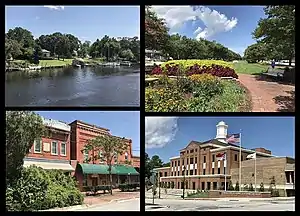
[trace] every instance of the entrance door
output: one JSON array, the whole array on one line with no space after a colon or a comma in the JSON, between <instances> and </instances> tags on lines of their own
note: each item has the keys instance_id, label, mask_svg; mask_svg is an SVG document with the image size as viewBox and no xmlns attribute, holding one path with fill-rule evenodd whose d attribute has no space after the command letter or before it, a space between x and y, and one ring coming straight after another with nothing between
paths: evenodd
<instances>
[{"instance_id":1,"label":"entrance door","mask_svg":"<svg viewBox=\"0 0 300 216\"><path fill-rule=\"evenodd\" d=\"M195 190L196 189L195 184L195 182L193 182L192 185L193 190Z\"/></svg>"},{"instance_id":2,"label":"entrance door","mask_svg":"<svg viewBox=\"0 0 300 216\"><path fill-rule=\"evenodd\" d=\"M211 182L207 182L207 190L210 190L211 188Z\"/></svg>"},{"instance_id":3,"label":"entrance door","mask_svg":"<svg viewBox=\"0 0 300 216\"><path fill-rule=\"evenodd\" d=\"M97 180L99 179L94 177L92 179L92 186L97 186L98 182Z\"/></svg>"}]
</instances>

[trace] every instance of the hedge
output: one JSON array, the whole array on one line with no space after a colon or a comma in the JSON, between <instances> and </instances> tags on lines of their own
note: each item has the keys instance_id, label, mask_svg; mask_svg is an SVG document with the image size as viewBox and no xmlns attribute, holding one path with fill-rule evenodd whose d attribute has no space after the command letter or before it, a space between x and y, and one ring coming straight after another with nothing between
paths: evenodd
<instances>
[{"instance_id":1,"label":"hedge","mask_svg":"<svg viewBox=\"0 0 300 216\"><path fill-rule=\"evenodd\" d=\"M121 184L119 185L119 189L122 191L128 191L134 189L134 190L141 185L138 183L133 183L131 184Z\"/></svg>"},{"instance_id":2,"label":"hedge","mask_svg":"<svg viewBox=\"0 0 300 216\"><path fill-rule=\"evenodd\" d=\"M6 189L6 211L31 211L42 210L59 207L65 207L73 205L79 205L83 203L83 196L76 186L76 183L72 177L64 174L62 171L54 170L44 170L35 166L31 166L28 168L23 168L20 179L13 185L8 186Z\"/></svg>"}]
</instances>

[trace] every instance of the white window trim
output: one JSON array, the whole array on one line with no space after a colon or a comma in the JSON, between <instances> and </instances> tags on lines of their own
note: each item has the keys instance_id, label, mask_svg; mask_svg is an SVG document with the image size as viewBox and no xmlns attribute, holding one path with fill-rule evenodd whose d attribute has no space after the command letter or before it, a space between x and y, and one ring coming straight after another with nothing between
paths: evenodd
<instances>
[{"instance_id":1,"label":"white window trim","mask_svg":"<svg viewBox=\"0 0 300 216\"><path fill-rule=\"evenodd\" d=\"M41 155L42 151L42 142L40 139L40 151L36 151L36 147L35 149L36 143L36 139L34 142L34 153L40 153Z\"/></svg>"},{"instance_id":2,"label":"white window trim","mask_svg":"<svg viewBox=\"0 0 300 216\"><path fill-rule=\"evenodd\" d=\"M60 145L60 155L62 156L66 156L67 154L67 144L65 142L61 142ZM62 144L66 145L65 146L65 154L62 154Z\"/></svg>"},{"instance_id":3,"label":"white window trim","mask_svg":"<svg viewBox=\"0 0 300 216\"><path fill-rule=\"evenodd\" d=\"M58 155L58 142L56 141L51 141L51 155ZM56 143L57 146L56 151L57 149L57 153L53 153L52 149L53 151L53 143Z\"/></svg>"},{"instance_id":4,"label":"white window trim","mask_svg":"<svg viewBox=\"0 0 300 216\"><path fill-rule=\"evenodd\" d=\"M84 161L87 160L88 160L89 154L89 152L85 151L83 153L84 159L83 157Z\"/></svg>"}]
</instances>

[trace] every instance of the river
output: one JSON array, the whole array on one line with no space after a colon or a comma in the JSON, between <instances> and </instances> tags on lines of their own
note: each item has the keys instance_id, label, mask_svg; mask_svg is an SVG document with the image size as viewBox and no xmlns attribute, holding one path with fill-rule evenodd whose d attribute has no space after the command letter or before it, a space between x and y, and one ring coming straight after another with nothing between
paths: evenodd
<instances>
[{"instance_id":1,"label":"river","mask_svg":"<svg viewBox=\"0 0 300 216\"><path fill-rule=\"evenodd\" d=\"M134 73L134 71L140 68L125 67L120 67L111 68L109 67L95 67L75 68L71 67L62 69L48 69L40 71L36 71L26 72L22 71L6 73L5 90L5 102L6 106L140 106L140 73Z\"/></svg>"}]
</instances>

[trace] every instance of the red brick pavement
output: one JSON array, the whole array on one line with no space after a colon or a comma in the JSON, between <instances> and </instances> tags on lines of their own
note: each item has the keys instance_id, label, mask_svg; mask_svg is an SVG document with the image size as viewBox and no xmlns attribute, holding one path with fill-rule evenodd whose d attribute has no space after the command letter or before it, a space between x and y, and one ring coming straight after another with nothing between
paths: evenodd
<instances>
[{"instance_id":1,"label":"red brick pavement","mask_svg":"<svg viewBox=\"0 0 300 216\"><path fill-rule=\"evenodd\" d=\"M113 195L108 194L102 194L95 196L85 196L84 200L84 204L91 205L100 204L104 204L109 202L113 200L120 199L128 199L139 198L140 196L140 192L120 192L119 190L115 190L114 192L113 190Z\"/></svg>"},{"instance_id":2,"label":"red brick pavement","mask_svg":"<svg viewBox=\"0 0 300 216\"><path fill-rule=\"evenodd\" d=\"M259 80L253 75L243 74L239 74L239 80L250 92L252 99L252 112L278 112L280 111L285 112L287 111L294 112L295 107L294 96L295 86L286 84L281 84L277 82L268 80Z\"/></svg>"}]
</instances>

